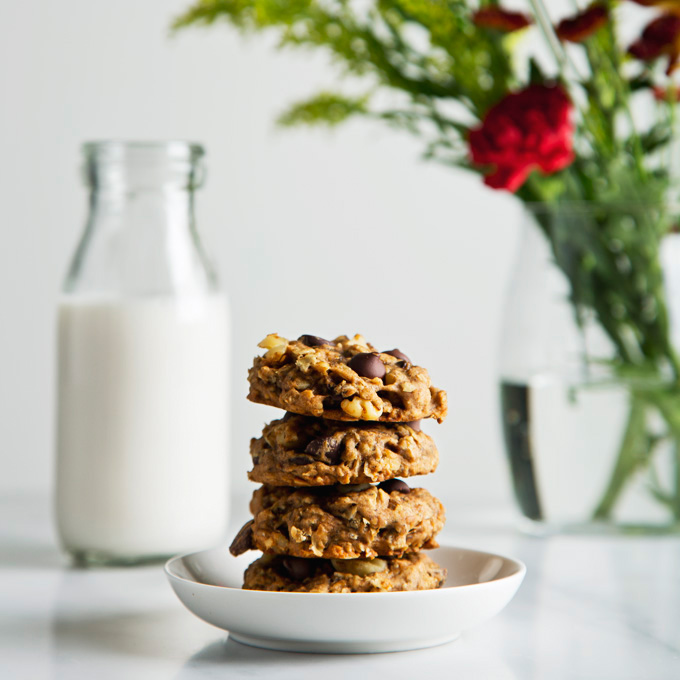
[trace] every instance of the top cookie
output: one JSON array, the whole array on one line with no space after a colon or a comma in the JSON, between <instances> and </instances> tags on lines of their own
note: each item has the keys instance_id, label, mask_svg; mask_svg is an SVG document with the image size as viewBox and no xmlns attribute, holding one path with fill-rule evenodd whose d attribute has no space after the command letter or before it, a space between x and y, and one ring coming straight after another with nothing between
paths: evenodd
<instances>
[{"instance_id":1,"label":"top cookie","mask_svg":"<svg viewBox=\"0 0 680 680\"><path fill-rule=\"evenodd\" d=\"M251 401L281 408L294 413L336 420L353 421L361 420L395 422L407 422L430 417L442 422L446 415L447 407L446 392L431 386L429 373L423 368L412 364L409 358L397 349L379 352L359 335L353 337L339 336L333 342L307 335L291 341L271 333L258 345L267 350L264 356L256 357L249 373L250 391L248 397Z\"/></svg>"}]
</instances>

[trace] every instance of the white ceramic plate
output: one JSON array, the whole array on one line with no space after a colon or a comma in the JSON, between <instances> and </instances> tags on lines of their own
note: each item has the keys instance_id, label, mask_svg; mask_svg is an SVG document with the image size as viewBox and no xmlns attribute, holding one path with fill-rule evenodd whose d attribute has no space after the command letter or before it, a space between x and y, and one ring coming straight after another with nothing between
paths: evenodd
<instances>
[{"instance_id":1,"label":"white ceramic plate","mask_svg":"<svg viewBox=\"0 0 680 680\"><path fill-rule=\"evenodd\" d=\"M366 653L410 650L443 644L457 638L460 633L489 619L501 611L514 595L522 582L526 569L521 562L497 555L454 547L442 547L429 553L438 563L447 568L448 577L444 587L436 590L388 593L296 593L241 590L243 570L253 558L252 553L234 559L224 547L172 558L164 568L175 592L184 605L199 618L230 633L233 639L252 646L288 651L334 653Z\"/></svg>"}]
</instances>

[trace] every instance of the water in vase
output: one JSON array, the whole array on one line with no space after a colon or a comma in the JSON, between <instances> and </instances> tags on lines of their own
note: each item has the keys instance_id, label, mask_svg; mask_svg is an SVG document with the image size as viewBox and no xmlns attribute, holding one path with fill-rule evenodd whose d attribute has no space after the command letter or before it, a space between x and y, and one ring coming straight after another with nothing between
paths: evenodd
<instances>
[{"instance_id":1,"label":"water in vase","mask_svg":"<svg viewBox=\"0 0 680 680\"><path fill-rule=\"evenodd\" d=\"M629 398L625 385L610 383L574 384L552 376L536 376L526 381L506 380L501 383L501 400L503 428L515 493L523 513L528 518L561 527L583 523L592 520L612 477L628 415ZM651 491L657 479L668 479L667 469L672 465L672 447L661 444L655 449L653 465L644 467L629 479L614 504L611 517L615 522L654 525L668 522L670 511L655 499Z\"/></svg>"}]
</instances>

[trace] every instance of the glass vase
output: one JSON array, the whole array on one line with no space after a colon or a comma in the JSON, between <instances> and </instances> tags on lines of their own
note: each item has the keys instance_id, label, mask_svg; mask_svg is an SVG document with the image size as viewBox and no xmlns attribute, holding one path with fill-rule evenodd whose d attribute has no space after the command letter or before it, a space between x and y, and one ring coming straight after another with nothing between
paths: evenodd
<instances>
[{"instance_id":1,"label":"glass vase","mask_svg":"<svg viewBox=\"0 0 680 680\"><path fill-rule=\"evenodd\" d=\"M680 237L673 232L674 214L665 207L592 204L527 205L517 259L507 295L500 348L500 382L502 423L513 488L525 528L536 533L559 530L673 532L680 531L680 372L675 350L679 336L680 270Z\"/></svg>"}]
</instances>

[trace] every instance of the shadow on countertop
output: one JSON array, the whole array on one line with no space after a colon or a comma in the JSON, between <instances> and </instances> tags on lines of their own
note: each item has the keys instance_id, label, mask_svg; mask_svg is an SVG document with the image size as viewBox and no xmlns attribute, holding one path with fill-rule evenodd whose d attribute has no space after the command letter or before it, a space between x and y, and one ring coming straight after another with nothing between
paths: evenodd
<instances>
[{"instance_id":1,"label":"shadow on countertop","mask_svg":"<svg viewBox=\"0 0 680 680\"><path fill-rule=\"evenodd\" d=\"M466 653L464 643L456 642L421 650L374 654L313 654L276 651L251 647L227 638L210 643L188 660L174 680L193 680L204 677L252 677L273 678L322 677L326 680L338 680L353 676L358 677L371 677L375 673L395 678L416 677L426 671L428 680L456 677L480 677L498 680L513 680L517 678L503 662ZM316 675L320 671L324 672L322 676Z\"/></svg>"}]
</instances>

